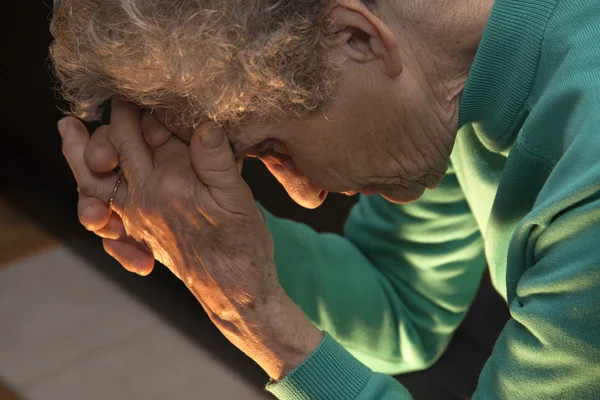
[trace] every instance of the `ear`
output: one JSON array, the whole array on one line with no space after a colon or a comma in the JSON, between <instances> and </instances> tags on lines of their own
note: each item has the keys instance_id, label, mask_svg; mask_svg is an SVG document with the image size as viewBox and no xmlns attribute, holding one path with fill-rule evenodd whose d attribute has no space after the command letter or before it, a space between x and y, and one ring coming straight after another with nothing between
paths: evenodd
<instances>
[{"instance_id":1,"label":"ear","mask_svg":"<svg viewBox=\"0 0 600 400\"><path fill-rule=\"evenodd\" d=\"M402 63L397 39L389 27L369 10L369 8L359 0L337 0L337 5L330 10L329 16L332 23L331 28L333 44L341 47L346 55L354 61L364 63L378 60L382 61L386 74L391 77L397 77L402 71Z\"/></svg>"}]
</instances>

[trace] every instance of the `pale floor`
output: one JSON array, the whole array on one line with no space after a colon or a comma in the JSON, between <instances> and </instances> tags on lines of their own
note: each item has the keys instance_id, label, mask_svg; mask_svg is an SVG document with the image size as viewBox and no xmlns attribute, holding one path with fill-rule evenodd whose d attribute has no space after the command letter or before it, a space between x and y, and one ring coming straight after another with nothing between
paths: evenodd
<instances>
[{"instance_id":1,"label":"pale floor","mask_svg":"<svg viewBox=\"0 0 600 400\"><path fill-rule=\"evenodd\" d=\"M220 399L267 399L271 397L248 384L225 365L184 336L141 303L97 272L81 258L66 248L56 245L26 258L13 261L0 267L0 379L14 389L21 398L33 400L81 400Z\"/></svg>"}]
</instances>

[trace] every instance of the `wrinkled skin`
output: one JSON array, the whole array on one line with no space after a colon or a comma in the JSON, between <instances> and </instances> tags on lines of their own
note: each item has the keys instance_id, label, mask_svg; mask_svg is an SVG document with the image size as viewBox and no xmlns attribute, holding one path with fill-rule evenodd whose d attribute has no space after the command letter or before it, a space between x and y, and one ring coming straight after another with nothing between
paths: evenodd
<instances>
[{"instance_id":1,"label":"wrinkled skin","mask_svg":"<svg viewBox=\"0 0 600 400\"><path fill-rule=\"evenodd\" d=\"M243 180L224 132L211 123L203 124L191 138L189 145L170 133L150 112L144 112L119 100L114 100L111 125L98 133L111 143L117 153L124 179L118 188L111 210L94 202L101 198L109 198L119 177L113 172L95 173L88 168L84 159L84 150L90 139L84 125L71 117L61 121L60 128L63 138L63 151L76 177L80 192L83 217L90 205L102 211L102 218L95 221L98 226L104 226L98 235L105 236L104 243L107 252L115 256L128 270L143 275L150 273L156 258L183 281L204 307L211 319L227 338L248 354L262 353L252 358L265 358L266 369L273 376L280 376L288 367L281 366L269 367L276 357L264 348L277 349L276 343L264 344L270 330L265 323L257 324L286 306L290 315L300 315L279 286L273 258L273 243L249 188ZM314 338L311 348L295 352L305 355L315 348L322 334L305 318L299 320ZM143 139L150 134L163 140L153 150ZM129 251L133 256L128 259L122 256ZM274 336L281 335L273 328ZM82 218L84 225L90 225Z\"/></svg>"},{"instance_id":2,"label":"wrinkled skin","mask_svg":"<svg viewBox=\"0 0 600 400\"><path fill-rule=\"evenodd\" d=\"M170 125L168 112L156 110L156 117L114 100L111 126L101 128L90 138L83 125L71 117L63 120L60 127L64 140L64 152L80 185L79 217L83 226L102 237L105 250L131 271L145 276L152 271L155 258L167 265L192 291L227 338L258 363L275 380L301 363L320 343L322 336L278 284L273 258L273 244L248 189L239 174L234 157L259 157L297 203L310 209L320 206L329 191L352 193L379 194L392 202L405 203L418 199L427 188L435 188L444 176L457 132L459 100L493 2L492 0L453 3L454 12L449 13L445 2L426 2L414 20L382 20L359 0L336 0L331 11L334 53L344 56L343 76L330 102L322 109L299 120L280 116L268 121L247 121L231 130L218 149L209 151L200 145L200 136L221 132L209 123L202 124L197 131ZM119 189L113 211L106 207L117 178L111 171L118 165L124 170L126 181ZM405 2L394 2L399 7Z\"/></svg>"},{"instance_id":3,"label":"wrinkled skin","mask_svg":"<svg viewBox=\"0 0 600 400\"><path fill-rule=\"evenodd\" d=\"M338 0L343 6L333 8L331 12L336 22L332 29L340 33L333 37L338 55L346 57L343 76L331 100L323 109L298 119L282 116L260 121L248 120L228 130L227 134L237 158L258 157L298 204L310 208L319 207L329 192L380 194L391 201L403 203L417 200L426 189L436 187L444 176L455 137L458 114L458 97L466 76L468 60L456 65L456 70L442 72L430 52L416 41L412 32L394 33L391 27L378 18L358 0ZM81 200L80 219L88 229L106 237L115 238L123 229L116 220L105 226L107 197L96 199L89 197ZM102 130L94 134L85 150L85 159L89 168L99 174L112 170L119 162L113 145ZM143 247L130 240L127 244L110 242L107 250L129 269L136 258L144 258ZM157 108L155 115L179 138L188 143L194 130L172 124L169 112ZM143 137L150 148L160 147L171 135L163 129L143 129ZM439 82L441 75L453 78ZM356 37L353 32L370 32Z\"/></svg>"}]
</instances>

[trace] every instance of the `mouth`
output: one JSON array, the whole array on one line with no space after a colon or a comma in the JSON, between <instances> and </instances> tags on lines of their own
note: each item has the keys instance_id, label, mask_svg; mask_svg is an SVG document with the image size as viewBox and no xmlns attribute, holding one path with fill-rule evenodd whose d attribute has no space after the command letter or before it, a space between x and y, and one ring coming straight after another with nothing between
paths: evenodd
<instances>
[{"instance_id":1,"label":"mouth","mask_svg":"<svg viewBox=\"0 0 600 400\"><path fill-rule=\"evenodd\" d=\"M370 196L375 195L380 193L380 191L373 188L370 188L366 187L356 191L356 192L366 196Z\"/></svg>"},{"instance_id":2,"label":"mouth","mask_svg":"<svg viewBox=\"0 0 600 400\"><path fill-rule=\"evenodd\" d=\"M360 188L357 192L367 196L378 195L384 195L388 194L393 193L396 188L394 186L386 184L376 184L372 185L368 185Z\"/></svg>"}]
</instances>

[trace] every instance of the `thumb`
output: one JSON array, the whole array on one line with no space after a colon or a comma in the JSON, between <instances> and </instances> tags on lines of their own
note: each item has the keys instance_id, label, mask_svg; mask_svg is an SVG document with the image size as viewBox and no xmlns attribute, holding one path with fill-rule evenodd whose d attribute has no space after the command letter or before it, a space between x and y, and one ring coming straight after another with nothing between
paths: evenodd
<instances>
[{"instance_id":1,"label":"thumb","mask_svg":"<svg viewBox=\"0 0 600 400\"><path fill-rule=\"evenodd\" d=\"M238 163L234 156L232 149L223 130L211 123L204 123L193 135L190 143L191 161L196 173L201 181L208 189L211 195L218 205L231 212L238 213L248 213L256 207L250 190L238 171Z\"/></svg>"}]
</instances>

